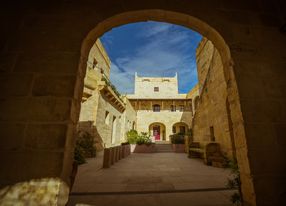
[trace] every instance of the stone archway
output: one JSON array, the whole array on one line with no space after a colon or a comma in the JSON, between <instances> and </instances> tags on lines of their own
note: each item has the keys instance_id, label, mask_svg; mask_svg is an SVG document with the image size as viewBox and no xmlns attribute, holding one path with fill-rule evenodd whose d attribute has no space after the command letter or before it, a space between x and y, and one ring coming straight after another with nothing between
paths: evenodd
<instances>
[{"instance_id":1,"label":"stone archway","mask_svg":"<svg viewBox=\"0 0 286 206\"><path fill-rule=\"evenodd\" d=\"M186 14L163 10L155 10L141 10L129 12L125 12L111 17L103 21L88 33L82 44L80 61L79 66L79 73L84 74L85 73L87 58L90 50L97 38L98 38L106 32L111 29L118 26L130 23L152 20L166 22L180 25L195 30L211 41L219 52L223 66L224 79L228 84L227 92L230 103L231 118L234 134L240 134L234 138L238 146L236 148L236 152L242 178L242 191L248 202L255 202L253 184L251 177L249 175L250 171L247 153L245 149L246 145L244 143L246 142L245 138L242 113L241 112L238 92L233 70L233 61L231 57L230 50L223 38L214 28L197 18ZM81 96L81 87L78 87L77 95ZM82 79L78 79L77 85L82 85Z\"/></svg>"},{"instance_id":2,"label":"stone archway","mask_svg":"<svg viewBox=\"0 0 286 206\"><path fill-rule=\"evenodd\" d=\"M240 166L244 200L250 205L283 205L285 193L285 162L283 157L285 145L285 95L284 84L286 76L285 71L285 32L278 29L284 24L285 2L279 0L267 1L216 1L210 0L178 1L174 0L138 1L131 0L79 1L28 1L16 3L7 0L0 8L2 21L0 23L2 29L0 45L1 51L1 83L0 122L1 163L6 166L1 169L0 177L2 186L33 178L52 176L61 178L68 182L71 169L75 128L78 118L87 55L95 39L113 27L133 22L150 20L163 21L182 25L194 29L213 42L223 58L224 74L227 84L229 109L234 136L238 161ZM78 71L78 59L80 55L80 69ZM231 47L231 55L227 46ZM235 63L235 69L233 65L232 57ZM83 42L81 55L80 47Z\"/></svg>"},{"instance_id":3,"label":"stone archway","mask_svg":"<svg viewBox=\"0 0 286 206\"><path fill-rule=\"evenodd\" d=\"M188 132L189 126L184 122L177 122L172 125L172 130L173 134L180 133L184 134Z\"/></svg>"},{"instance_id":4,"label":"stone archway","mask_svg":"<svg viewBox=\"0 0 286 206\"><path fill-rule=\"evenodd\" d=\"M166 141L166 126L162 123L158 122L154 122L149 125L149 133L151 136L153 142L156 141Z\"/></svg>"}]
</instances>

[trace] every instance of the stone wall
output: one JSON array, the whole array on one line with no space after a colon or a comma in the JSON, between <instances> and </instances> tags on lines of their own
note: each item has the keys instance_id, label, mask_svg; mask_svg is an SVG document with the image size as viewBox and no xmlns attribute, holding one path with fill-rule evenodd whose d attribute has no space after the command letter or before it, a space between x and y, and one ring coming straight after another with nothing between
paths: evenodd
<instances>
[{"instance_id":1,"label":"stone wall","mask_svg":"<svg viewBox=\"0 0 286 206\"><path fill-rule=\"evenodd\" d=\"M124 96L122 97L125 103L125 108L126 108L122 115L122 120L121 137L121 142L125 142L127 141L126 136L126 132L132 129L136 129L136 112L130 102L126 96Z\"/></svg>"},{"instance_id":2,"label":"stone wall","mask_svg":"<svg viewBox=\"0 0 286 206\"><path fill-rule=\"evenodd\" d=\"M223 73L223 67L222 63L221 58L218 52L210 41L204 38L201 42L197 50L196 57L198 74L200 93L200 97L198 106L194 116L193 125L193 141L211 141L214 134L215 141L219 143L224 154L226 156L231 159L233 158L233 151L234 149L232 143L231 135L232 129L231 131L229 120L229 116L227 110L227 87L225 79Z\"/></svg>"},{"instance_id":3,"label":"stone wall","mask_svg":"<svg viewBox=\"0 0 286 206\"><path fill-rule=\"evenodd\" d=\"M138 110L137 113L137 131L140 132L145 132L149 133L149 126L154 123L160 123L164 125L166 129L166 141L169 141L169 137L172 133L173 135L172 128L172 127L175 123L182 122L186 123L190 129L192 122L192 112L179 112L181 111L172 112L168 110L163 110L159 112L154 112L151 110Z\"/></svg>"}]
</instances>

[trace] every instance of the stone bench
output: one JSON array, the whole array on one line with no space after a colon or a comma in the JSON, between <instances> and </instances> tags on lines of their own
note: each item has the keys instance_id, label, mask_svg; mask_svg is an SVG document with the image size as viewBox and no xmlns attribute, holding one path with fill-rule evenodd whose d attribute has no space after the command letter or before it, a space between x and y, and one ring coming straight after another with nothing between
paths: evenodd
<instances>
[{"instance_id":1,"label":"stone bench","mask_svg":"<svg viewBox=\"0 0 286 206\"><path fill-rule=\"evenodd\" d=\"M222 154L220 148L220 144L216 142L192 142L189 147L189 157L194 158L199 158L203 159L205 164L214 166L219 167L223 167L225 163L225 159Z\"/></svg>"}]
</instances>

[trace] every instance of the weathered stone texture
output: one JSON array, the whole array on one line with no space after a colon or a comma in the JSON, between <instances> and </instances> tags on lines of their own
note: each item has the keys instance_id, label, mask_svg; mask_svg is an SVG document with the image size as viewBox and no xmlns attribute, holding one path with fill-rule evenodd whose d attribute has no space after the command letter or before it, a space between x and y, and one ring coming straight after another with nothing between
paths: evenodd
<instances>
[{"instance_id":1,"label":"weathered stone texture","mask_svg":"<svg viewBox=\"0 0 286 206\"><path fill-rule=\"evenodd\" d=\"M207 39L203 39L199 46L197 50L197 66L199 82L200 93L200 97L199 104L195 113L193 124L193 141L211 141L211 133L210 129L213 128L215 140L216 142L220 143L222 152L228 157L231 158L233 157L233 150L231 140L231 128L229 128L229 122L226 103L227 99L227 95L226 84L223 73L223 66L221 60L221 58L213 44Z\"/></svg>"}]
</instances>

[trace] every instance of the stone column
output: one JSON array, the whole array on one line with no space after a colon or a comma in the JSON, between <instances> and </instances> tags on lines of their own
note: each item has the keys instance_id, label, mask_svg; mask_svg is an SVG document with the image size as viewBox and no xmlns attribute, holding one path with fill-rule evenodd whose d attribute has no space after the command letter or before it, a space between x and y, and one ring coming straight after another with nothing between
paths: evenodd
<instances>
[{"instance_id":1,"label":"stone column","mask_svg":"<svg viewBox=\"0 0 286 206\"><path fill-rule=\"evenodd\" d=\"M109 168L111 164L111 152L110 148L105 148L104 151L103 164L103 168Z\"/></svg>"}]
</instances>

